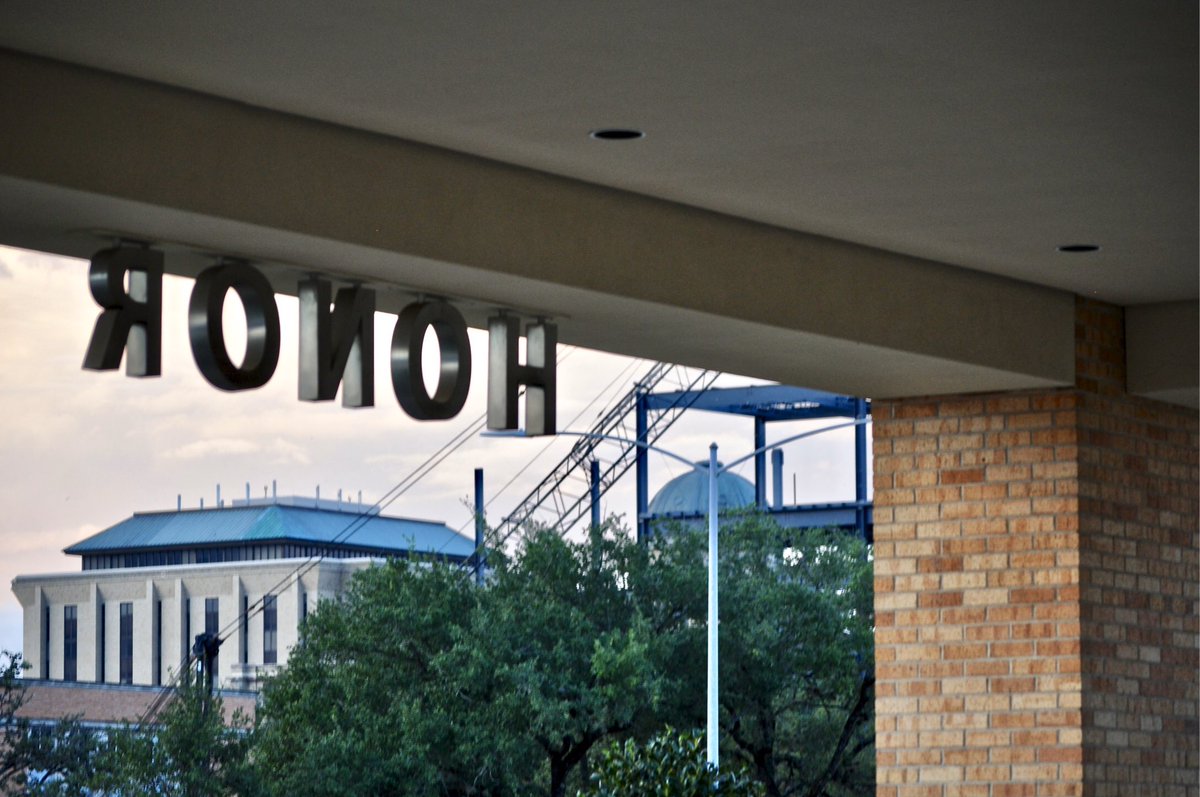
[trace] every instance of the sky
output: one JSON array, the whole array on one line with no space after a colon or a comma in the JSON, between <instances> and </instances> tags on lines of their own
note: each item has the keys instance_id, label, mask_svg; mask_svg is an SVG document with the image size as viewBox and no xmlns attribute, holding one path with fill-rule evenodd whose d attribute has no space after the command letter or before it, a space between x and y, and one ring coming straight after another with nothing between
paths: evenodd
<instances>
[{"instance_id":1,"label":"sky","mask_svg":"<svg viewBox=\"0 0 1200 797\"><path fill-rule=\"evenodd\" d=\"M192 280L164 277L162 377L135 379L120 371L84 371L81 365L99 310L87 287L87 261L0 246L0 584L0 650L21 650L21 610L8 585L19 574L78 571L81 563L61 550L138 512L215 504L218 484L223 498L261 497L274 481L280 495L336 497L338 491L369 504L379 500L426 458L483 414L486 400L486 332L470 330L474 366L468 403L455 419L422 423L407 417L392 395L388 356L394 315L378 313L375 326L375 407L345 410L339 402L302 402L297 399L297 306L294 297L278 296L282 337L279 364L270 382L257 390L228 393L212 387L197 370L186 337L186 311ZM575 438L497 439L474 436L422 481L384 509L385 514L443 521L457 530L472 524L473 469L484 468L489 523L504 517L566 453ZM652 363L563 345L559 347L558 416L560 429L586 430ZM854 499L852 431L841 429L785 447L785 499L809 503ZM710 442L719 444L722 461L733 461L753 450L752 420L695 411L686 413L657 443L692 460L706 459ZM603 515L634 516L633 470L602 501ZM232 294L226 302L226 334L234 361L244 343L244 314ZM686 468L664 456L650 456L650 495ZM770 424L768 443L830 422ZM723 374L717 385L742 387L762 380ZM753 480L751 462L736 471ZM426 344L427 356L436 356L436 346Z\"/></svg>"}]
</instances>

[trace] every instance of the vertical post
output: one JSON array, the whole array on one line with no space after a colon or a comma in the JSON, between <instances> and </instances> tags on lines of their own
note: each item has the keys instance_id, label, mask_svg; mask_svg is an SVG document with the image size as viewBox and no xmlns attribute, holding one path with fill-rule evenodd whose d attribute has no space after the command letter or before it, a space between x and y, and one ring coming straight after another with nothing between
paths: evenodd
<instances>
[{"instance_id":1,"label":"vertical post","mask_svg":"<svg viewBox=\"0 0 1200 797\"><path fill-rule=\"evenodd\" d=\"M206 692L209 698L213 698L214 692L215 679L214 676L215 653L206 646L204 658L205 686ZM205 712L209 706L205 703Z\"/></svg>"},{"instance_id":2,"label":"vertical post","mask_svg":"<svg viewBox=\"0 0 1200 797\"><path fill-rule=\"evenodd\" d=\"M759 416L754 417L754 448L756 452L754 458L755 486L755 497L756 507L760 510L767 509L766 496L766 483L767 479L766 462L766 420Z\"/></svg>"},{"instance_id":3,"label":"vertical post","mask_svg":"<svg viewBox=\"0 0 1200 797\"><path fill-rule=\"evenodd\" d=\"M648 537L647 523L645 516L648 512L648 449L644 446L648 443L647 436L648 419L647 394L639 390L636 401L636 438L639 443L636 452L636 517L637 541L644 542Z\"/></svg>"},{"instance_id":4,"label":"vertical post","mask_svg":"<svg viewBox=\"0 0 1200 797\"><path fill-rule=\"evenodd\" d=\"M773 481L773 507L777 510L782 509L783 505L783 464L784 456L782 448L776 448L771 451L772 459Z\"/></svg>"},{"instance_id":5,"label":"vertical post","mask_svg":"<svg viewBox=\"0 0 1200 797\"><path fill-rule=\"evenodd\" d=\"M717 453L719 448L715 442L710 445L708 481L708 527L709 541L708 564L708 608L707 703L707 764L714 769L719 766L719 744L718 727L719 715L718 692L718 619L718 518L719 502Z\"/></svg>"},{"instance_id":6,"label":"vertical post","mask_svg":"<svg viewBox=\"0 0 1200 797\"><path fill-rule=\"evenodd\" d=\"M482 468L476 468L474 472L474 496L475 532L474 565L476 584L482 584L483 578L484 512L484 472Z\"/></svg>"},{"instance_id":7,"label":"vertical post","mask_svg":"<svg viewBox=\"0 0 1200 797\"><path fill-rule=\"evenodd\" d=\"M862 539L867 540L866 515L867 487L867 472L866 431L867 403L865 399L855 398L855 418L858 422L854 428L855 436L855 482L856 524L857 532Z\"/></svg>"},{"instance_id":8,"label":"vertical post","mask_svg":"<svg viewBox=\"0 0 1200 797\"><path fill-rule=\"evenodd\" d=\"M210 698L214 695L215 683L214 671L218 652L222 641L215 633L207 632L196 636L192 649L192 653L201 664L204 688Z\"/></svg>"},{"instance_id":9,"label":"vertical post","mask_svg":"<svg viewBox=\"0 0 1200 797\"><path fill-rule=\"evenodd\" d=\"M600 464L598 460L593 458L590 462L590 489L591 511L591 524L593 528L598 528L601 524L600 491Z\"/></svg>"}]
</instances>

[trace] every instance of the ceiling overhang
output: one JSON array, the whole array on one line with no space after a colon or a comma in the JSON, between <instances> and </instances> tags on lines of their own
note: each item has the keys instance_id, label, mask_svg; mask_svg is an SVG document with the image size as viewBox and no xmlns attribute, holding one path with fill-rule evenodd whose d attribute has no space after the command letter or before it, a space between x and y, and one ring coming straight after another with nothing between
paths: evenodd
<instances>
[{"instance_id":1,"label":"ceiling overhang","mask_svg":"<svg viewBox=\"0 0 1200 797\"><path fill-rule=\"evenodd\" d=\"M120 235L164 248L168 271L191 276L223 254L251 259L283 293L312 272L372 285L389 311L422 294L452 297L476 325L497 309L557 320L564 342L877 398L1073 384L1075 294L1128 306L1129 388L1140 395L1196 406L1200 401L1197 280L1195 35L1176 32L1194 10L1148 15L1138 4L1109 3L1082 18L1072 1L978 9L977 16L944 13L956 5L920 0L899 16L882 4L853 27L835 10L754 12L734 20L707 4L676 28L647 28L643 16L683 12L617 4L602 21L536 1L484 16L495 29L479 40L470 20L448 21L433 3L347 16L307 2L283 25L251 11L109 8L14 2L6 7L0 39L0 80L0 242L85 258ZM617 97L629 102L627 119L652 128L635 150L587 140L585 130L614 120ZM589 64L624 54L593 83L550 69L561 58ZM657 91L647 94L634 56L652 59ZM752 84L719 80L735 53ZM1096 256L1061 254L1060 243L1103 243ZM713 35L729 44L725 51L695 49ZM736 108L748 114L740 127L726 117ZM1080 42L1058 39L1077 23ZM426 70L430 48L445 57ZM341 31L328 41L317 22Z\"/></svg>"},{"instance_id":2,"label":"ceiling overhang","mask_svg":"<svg viewBox=\"0 0 1200 797\"><path fill-rule=\"evenodd\" d=\"M1073 380L1073 298L1065 292L776 227L422 145L273 112L190 92L12 53L0 53L0 69L12 78L0 85L0 105L9 117L0 162L0 237L18 245L85 257L120 233L165 247L168 270L191 276L220 253L248 258L265 269L282 291L294 292L296 279L314 271L378 286L393 305L419 293L448 296L485 311L503 308L556 319L564 342L878 396L1066 384Z\"/></svg>"}]
</instances>

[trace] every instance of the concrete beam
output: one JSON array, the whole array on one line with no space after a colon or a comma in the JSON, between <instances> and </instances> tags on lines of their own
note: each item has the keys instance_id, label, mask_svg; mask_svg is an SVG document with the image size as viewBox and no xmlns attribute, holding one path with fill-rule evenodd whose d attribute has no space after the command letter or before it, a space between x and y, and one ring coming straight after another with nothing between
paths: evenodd
<instances>
[{"instance_id":1,"label":"concrete beam","mask_svg":"<svg viewBox=\"0 0 1200 797\"><path fill-rule=\"evenodd\" d=\"M0 242L84 257L104 244L97 231L115 231L163 245L169 272L193 275L213 252L245 256L261 264L280 291L295 292L295 279L313 271L376 284L385 310L422 291L463 301L473 322L501 305L558 319L562 341L627 354L729 370L827 390L879 397L1072 384L1074 297L1064 292L794 231L143 81L0 50L0 106L6 145L0 149Z\"/></svg>"},{"instance_id":2,"label":"concrete beam","mask_svg":"<svg viewBox=\"0 0 1200 797\"><path fill-rule=\"evenodd\" d=\"M1127 383L1130 394L1200 409L1200 302L1190 301L1142 305L1126 308L1125 317Z\"/></svg>"}]
</instances>

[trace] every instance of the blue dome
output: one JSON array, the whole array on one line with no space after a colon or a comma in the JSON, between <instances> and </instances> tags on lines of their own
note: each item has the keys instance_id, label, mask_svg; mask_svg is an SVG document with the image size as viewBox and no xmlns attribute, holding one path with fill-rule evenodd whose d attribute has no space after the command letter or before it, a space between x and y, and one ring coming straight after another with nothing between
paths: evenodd
<instances>
[{"instance_id":1,"label":"blue dome","mask_svg":"<svg viewBox=\"0 0 1200 797\"><path fill-rule=\"evenodd\" d=\"M706 471L693 470L669 481L651 500L648 509L650 515L703 515L708 513L708 475ZM755 504L755 489L750 481L734 473L726 472L718 475L718 505L720 510L743 508Z\"/></svg>"}]
</instances>

